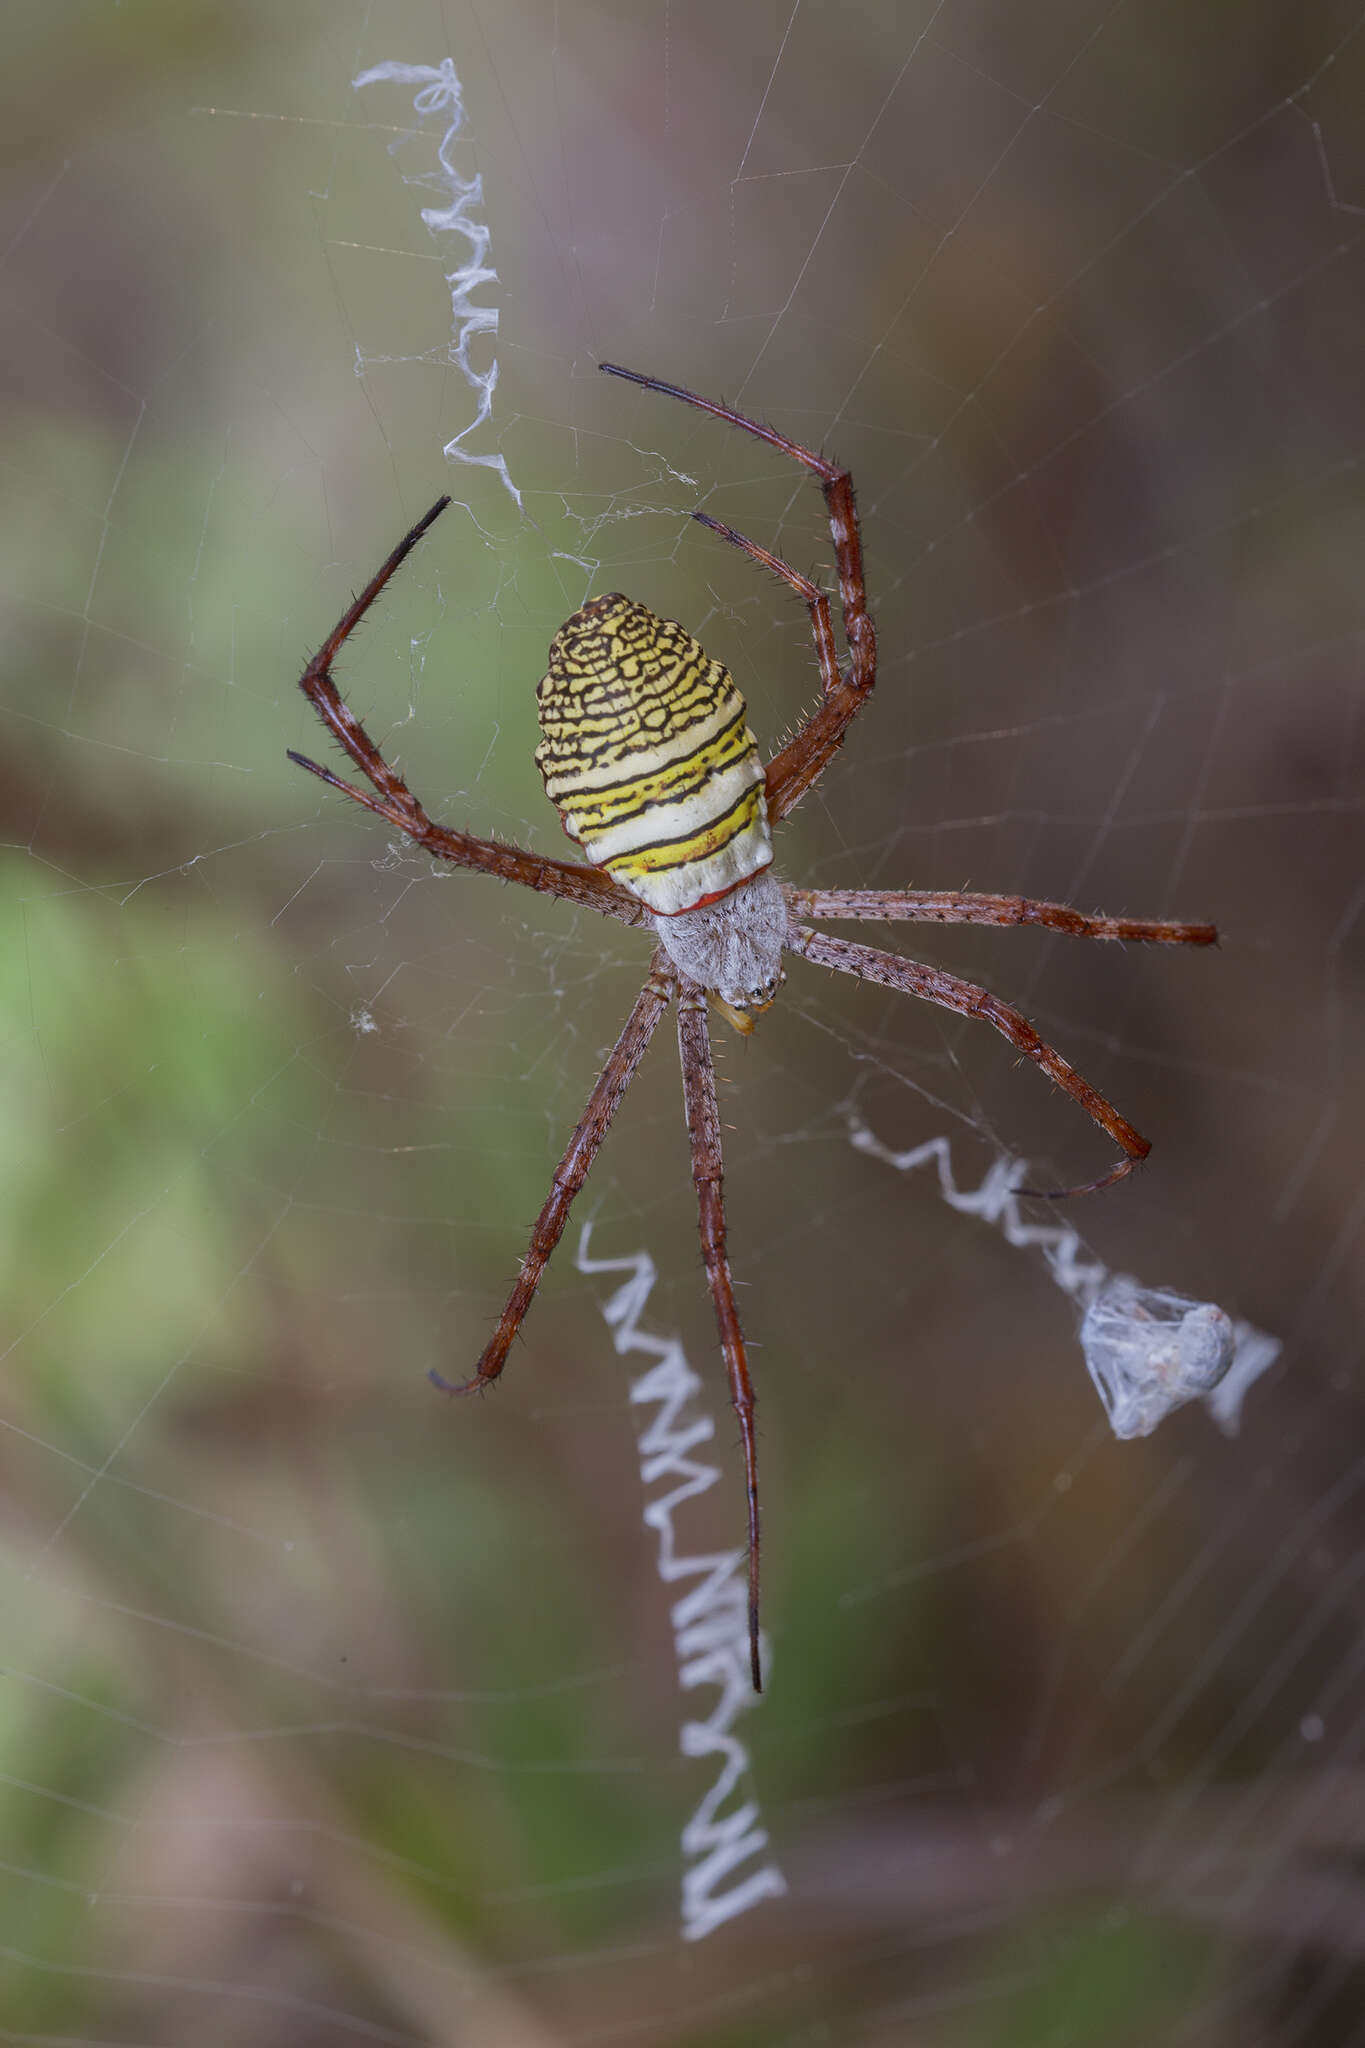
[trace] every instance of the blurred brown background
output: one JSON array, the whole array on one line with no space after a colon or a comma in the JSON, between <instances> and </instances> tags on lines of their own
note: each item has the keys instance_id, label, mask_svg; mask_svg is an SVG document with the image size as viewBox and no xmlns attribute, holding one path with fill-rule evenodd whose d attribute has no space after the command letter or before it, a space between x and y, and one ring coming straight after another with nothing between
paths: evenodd
<instances>
[{"instance_id":1,"label":"blurred brown background","mask_svg":"<svg viewBox=\"0 0 1365 2048\"><path fill-rule=\"evenodd\" d=\"M1365 2041L1365 1548L1361 1415L1362 435L1365 35L1351 5L674 4L19 4L6 16L3 370L3 1288L0 2035L9 2041L526 2043L1337 2044ZM1110 1439L1062 1298L1038 1261L848 1143L850 1106L895 1147L946 1134L969 1186L1003 1149L1071 1182L1104 1169L1104 1140L991 1033L800 966L750 1044L723 1048L732 1247L760 1386L772 1688L741 1730L787 1895L696 1946L678 1939L679 1834L715 1773L677 1755L684 1696L642 1500L627 1372L566 1242L497 1398L451 1411L422 1377L469 1370L647 951L638 936L474 877L444 876L286 763L286 746L332 758L294 682L351 593L439 490L457 500L344 658L344 685L440 819L561 852L531 755L546 641L588 592L621 587L689 625L734 671L768 745L812 700L816 678L800 608L687 517L700 505L828 579L819 493L758 444L595 372L605 356L728 398L854 467L883 654L878 699L779 847L784 875L814 884L1010 888L1136 914L1217 918L1220 953L1149 955L1013 932L890 935L1016 1000L1155 1143L1143 1174L1068 1214L1108 1265L1215 1301L1285 1341L1233 1441L1187 1410L1142 1444ZM647 1314L712 1384L725 1477L686 1526L696 1549L739 1541L743 1504L696 1242L672 1030L663 1028L581 1203L601 1255L650 1251L661 1271ZM469 251L422 228L444 121L412 115L413 86L350 84L369 65L451 57L466 97L452 162L481 192L499 386L469 451L504 456L525 516L492 470L442 460L475 404L450 355L449 271Z\"/></svg>"}]
</instances>

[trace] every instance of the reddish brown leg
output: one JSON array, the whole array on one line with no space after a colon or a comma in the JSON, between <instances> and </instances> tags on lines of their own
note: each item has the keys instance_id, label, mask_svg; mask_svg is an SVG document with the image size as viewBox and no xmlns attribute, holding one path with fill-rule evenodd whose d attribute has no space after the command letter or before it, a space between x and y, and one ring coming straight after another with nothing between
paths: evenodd
<instances>
[{"instance_id":1,"label":"reddish brown leg","mask_svg":"<svg viewBox=\"0 0 1365 2048\"><path fill-rule=\"evenodd\" d=\"M581 904L636 926L648 922L648 911L603 872L589 867L553 860L435 825L340 696L329 670L340 649L419 540L451 500L443 496L405 536L339 621L305 670L299 685L339 744L373 784L378 796L360 790L293 749L288 758L355 802L372 811L439 858Z\"/></svg>"},{"instance_id":2,"label":"reddish brown leg","mask_svg":"<svg viewBox=\"0 0 1365 2048\"><path fill-rule=\"evenodd\" d=\"M805 926L793 925L788 943L810 961L914 995L962 1015L987 1020L1087 1112L1118 1144L1126 1156L1114 1170L1094 1182L1064 1190L1046 1191L1050 1200L1099 1191L1126 1177L1150 1150L1150 1143L1046 1042L1025 1017L982 988L923 963L818 933Z\"/></svg>"},{"instance_id":3,"label":"reddish brown leg","mask_svg":"<svg viewBox=\"0 0 1365 2048\"><path fill-rule=\"evenodd\" d=\"M708 514L698 511L691 517L734 545L787 584L808 607L818 663L826 697L841 687L841 679L831 620L828 595L810 580L772 552Z\"/></svg>"},{"instance_id":4,"label":"reddish brown leg","mask_svg":"<svg viewBox=\"0 0 1365 2048\"><path fill-rule=\"evenodd\" d=\"M835 921L897 920L1002 926L1039 926L1076 936L1132 942L1210 945L1217 942L1217 929L1212 924L1146 920L1088 915L1064 905L1021 897L952 891L809 890L789 887L785 892L792 915Z\"/></svg>"},{"instance_id":5,"label":"reddish brown leg","mask_svg":"<svg viewBox=\"0 0 1365 2048\"><path fill-rule=\"evenodd\" d=\"M693 982L681 981L678 1006L679 1042L694 1184L698 1194L700 1239L743 1448L748 1514L748 1624L752 1682L755 1692L763 1690L759 1638L760 1538L755 1405L743 1335L736 1307L727 1250L723 1189L724 1173L717 1096L707 1023L705 992Z\"/></svg>"},{"instance_id":6,"label":"reddish brown leg","mask_svg":"<svg viewBox=\"0 0 1365 2048\"><path fill-rule=\"evenodd\" d=\"M831 684L818 616L811 605L812 626L825 684L825 696L820 708L768 764L766 778L768 815L775 822L788 813L818 779L874 685L876 674L876 635L867 610L860 534L851 475L805 447L721 404L664 381L605 362L599 366L605 372L682 401L745 431L804 465L819 477L827 508L839 574L841 615L851 663L849 677ZM794 570L726 528L719 529L799 589ZM718 526L710 517L699 515L707 525Z\"/></svg>"},{"instance_id":7,"label":"reddish brown leg","mask_svg":"<svg viewBox=\"0 0 1365 2048\"><path fill-rule=\"evenodd\" d=\"M474 1377L462 1383L451 1383L433 1371L429 1376L443 1393L466 1394L489 1386L502 1374L511 1346L534 1297L545 1268L563 1232L573 1200L588 1176L617 1108L636 1071L675 985L661 949L655 951L649 976L600 1075L554 1175L550 1194L537 1220L521 1270L493 1336L480 1359Z\"/></svg>"},{"instance_id":8,"label":"reddish brown leg","mask_svg":"<svg viewBox=\"0 0 1365 2048\"><path fill-rule=\"evenodd\" d=\"M452 500L443 495L402 539L340 619L320 649L312 657L300 681L300 687L343 748L372 781L378 791L398 809L413 803L403 782L387 765L341 698L330 677L330 668L340 649L418 542Z\"/></svg>"}]
</instances>

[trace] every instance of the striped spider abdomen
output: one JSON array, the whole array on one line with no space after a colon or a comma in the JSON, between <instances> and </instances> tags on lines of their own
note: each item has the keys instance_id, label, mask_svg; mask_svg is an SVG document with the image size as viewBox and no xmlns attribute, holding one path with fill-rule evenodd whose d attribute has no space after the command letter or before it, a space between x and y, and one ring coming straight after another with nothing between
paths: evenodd
<instances>
[{"instance_id":1,"label":"striped spider abdomen","mask_svg":"<svg viewBox=\"0 0 1365 2048\"><path fill-rule=\"evenodd\" d=\"M681 625L616 592L592 599L563 624L550 645L548 671L536 689L542 737L535 760L566 830L594 865L604 868L657 916L672 917L718 901L768 866L772 859L763 770L742 697L730 674Z\"/></svg>"}]
</instances>

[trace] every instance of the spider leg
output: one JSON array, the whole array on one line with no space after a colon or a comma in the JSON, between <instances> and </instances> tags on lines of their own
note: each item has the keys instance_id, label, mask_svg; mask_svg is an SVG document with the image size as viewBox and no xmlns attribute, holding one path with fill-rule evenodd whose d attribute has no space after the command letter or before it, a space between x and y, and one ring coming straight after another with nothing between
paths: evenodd
<instances>
[{"instance_id":1,"label":"spider leg","mask_svg":"<svg viewBox=\"0 0 1365 2048\"><path fill-rule=\"evenodd\" d=\"M1100 1191L1123 1179L1150 1152L1150 1144L1094 1087L1080 1076L1022 1015L983 988L921 962L815 932L807 926L792 925L788 944L810 961L920 997L966 1017L980 1017L991 1024L1062 1089L1119 1145L1125 1157L1111 1172L1093 1182L1065 1190L1047 1191L1047 1198L1054 1199Z\"/></svg>"},{"instance_id":2,"label":"spider leg","mask_svg":"<svg viewBox=\"0 0 1365 2048\"><path fill-rule=\"evenodd\" d=\"M454 1384L433 1371L429 1376L441 1392L464 1395L491 1385L502 1373L512 1344L535 1295L540 1279L565 1227L572 1202L586 1180L618 1106L633 1077L676 984L661 949L656 949L648 978L597 1081L553 1177L550 1193L534 1226L528 1250L503 1313L471 1379Z\"/></svg>"},{"instance_id":3,"label":"spider leg","mask_svg":"<svg viewBox=\"0 0 1365 2048\"><path fill-rule=\"evenodd\" d=\"M440 498L395 547L310 660L300 680L300 688L341 745L384 797L401 807L412 802L401 779L390 768L340 696L330 675L331 665L347 639L431 525L452 502L448 495Z\"/></svg>"},{"instance_id":4,"label":"spider leg","mask_svg":"<svg viewBox=\"0 0 1365 2048\"><path fill-rule=\"evenodd\" d=\"M876 635L867 608L860 530L850 473L787 437L719 403L672 384L613 364L601 363L601 370L698 408L758 438L807 467L819 478L827 507L839 576L841 615L851 663L848 676L832 684L825 664L820 623L811 605L812 625L826 693L819 708L767 765L767 803L770 818L775 821L786 815L817 781L873 687L876 674ZM726 528L718 529L799 589L796 573Z\"/></svg>"},{"instance_id":5,"label":"spider leg","mask_svg":"<svg viewBox=\"0 0 1365 2048\"><path fill-rule=\"evenodd\" d=\"M737 547L789 585L808 607L817 657L826 698L841 687L841 678L831 622L828 595L809 579L769 550L706 513L697 510L691 517Z\"/></svg>"},{"instance_id":6,"label":"spider leg","mask_svg":"<svg viewBox=\"0 0 1365 2048\"><path fill-rule=\"evenodd\" d=\"M436 825L388 762L339 693L330 671L339 650L420 539L451 500L443 496L405 536L341 618L305 670L299 685L339 744L372 783L378 796L357 788L300 753L289 750L288 758L349 798L377 814L439 858L590 907L634 926L648 922L647 909L603 872L583 865L554 860Z\"/></svg>"},{"instance_id":7,"label":"spider leg","mask_svg":"<svg viewBox=\"0 0 1365 2048\"><path fill-rule=\"evenodd\" d=\"M678 1007L679 1044L694 1183L698 1195L700 1239L744 1454L748 1521L748 1630L752 1681L755 1692L763 1691L759 1639L760 1539L754 1395L748 1369L744 1339L734 1299L732 1276L727 1252L723 1186L724 1172L716 1087L706 1015L706 994L696 983L681 982Z\"/></svg>"},{"instance_id":8,"label":"spider leg","mask_svg":"<svg viewBox=\"0 0 1365 2048\"><path fill-rule=\"evenodd\" d=\"M1065 905L1017 896L955 891L810 890L788 887L786 894L791 914L825 920L896 920L1003 926L1036 925L1074 936L1131 942L1206 945L1217 943L1217 929L1213 924L1119 918L1085 914Z\"/></svg>"},{"instance_id":9,"label":"spider leg","mask_svg":"<svg viewBox=\"0 0 1365 2048\"><path fill-rule=\"evenodd\" d=\"M649 910L602 871L582 864L564 862L436 825L406 790L404 802L384 800L354 786L291 748L288 758L361 806L377 814L435 857L590 908L633 927L649 924Z\"/></svg>"}]
</instances>

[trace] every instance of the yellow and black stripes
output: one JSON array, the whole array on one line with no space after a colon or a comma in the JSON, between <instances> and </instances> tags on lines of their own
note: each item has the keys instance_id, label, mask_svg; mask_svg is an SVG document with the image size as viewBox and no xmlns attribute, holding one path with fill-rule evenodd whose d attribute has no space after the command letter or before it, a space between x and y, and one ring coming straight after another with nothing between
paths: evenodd
<instances>
[{"instance_id":1,"label":"yellow and black stripes","mask_svg":"<svg viewBox=\"0 0 1365 2048\"><path fill-rule=\"evenodd\" d=\"M658 914L674 915L724 895L768 865L772 857L764 793L764 774L741 696L730 675L680 625L615 592L592 600L569 619L551 642L548 671L536 692L543 737L535 756L567 830L594 864L603 867Z\"/></svg>"}]
</instances>

